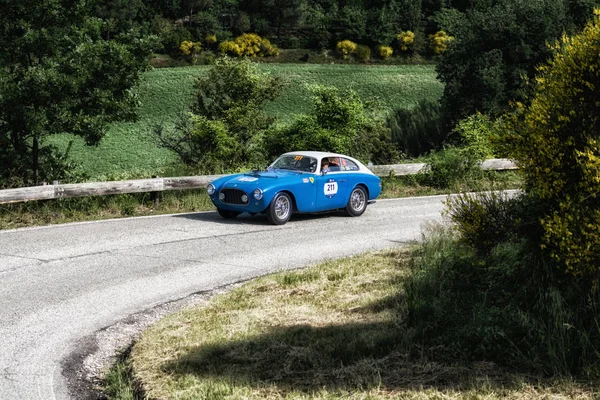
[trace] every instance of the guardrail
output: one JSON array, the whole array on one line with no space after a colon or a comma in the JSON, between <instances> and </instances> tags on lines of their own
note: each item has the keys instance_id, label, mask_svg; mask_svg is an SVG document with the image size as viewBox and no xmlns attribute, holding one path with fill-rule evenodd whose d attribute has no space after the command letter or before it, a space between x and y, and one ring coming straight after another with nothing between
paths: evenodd
<instances>
[{"instance_id":1,"label":"guardrail","mask_svg":"<svg viewBox=\"0 0 600 400\"><path fill-rule=\"evenodd\" d=\"M157 192L173 190L194 189L204 188L210 182L225 175L206 175L200 176L157 178L134 180L84 183L72 184L58 184L0 190L0 204L66 198L148 192ZM375 174L382 177L393 175L399 176L416 174L426 169L426 163L416 163L412 164L376 165L368 166ZM491 159L483 162L481 168L485 170L508 170L517 168L513 161L506 159Z\"/></svg>"}]
</instances>

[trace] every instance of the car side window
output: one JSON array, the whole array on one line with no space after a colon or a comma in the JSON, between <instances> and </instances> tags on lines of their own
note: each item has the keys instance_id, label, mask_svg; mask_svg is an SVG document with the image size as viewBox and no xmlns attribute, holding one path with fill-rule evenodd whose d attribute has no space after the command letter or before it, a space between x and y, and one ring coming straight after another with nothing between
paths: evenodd
<instances>
[{"instance_id":1,"label":"car side window","mask_svg":"<svg viewBox=\"0 0 600 400\"><path fill-rule=\"evenodd\" d=\"M340 158L338 157L329 157L329 171L333 172L342 170L340 164Z\"/></svg>"},{"instance_id":2,"label":"car side window","mask_svg":"<svg viewBox=\"0 0 600 400\"><path fill-rule=\"evenodd\" d=\"M358 165L354 162L351 160L345 158L341 158L341 170L346 171L358 171L359 169Z\"/></svg>"}]
</instances>

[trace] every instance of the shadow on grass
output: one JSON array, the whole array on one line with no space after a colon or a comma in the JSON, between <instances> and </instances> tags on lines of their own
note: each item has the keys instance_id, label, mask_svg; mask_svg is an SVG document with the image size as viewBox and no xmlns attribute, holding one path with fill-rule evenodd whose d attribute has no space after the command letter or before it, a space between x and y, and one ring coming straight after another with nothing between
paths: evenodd
<instances>
[{"instance_id":1,"label":"shadow on grass","mask_svg":"<svg viewBox=\"0 0 600 400\"><path fill-rule=\"evenodd\" d=\"M484 362L462 363L438 362L424 357L411 343L411 334L401 323L368 322L317 327L305 325L272 328L269 332L252 338L192 348L177 360L162 367L164 373L181 378L193 376L203 380L224 380L237 387L248 386L258 389L267 385L275 385L279 391L286 393L297 391L309 394L324 390L334 393L364 391L375 388L385 391L418 390L428 388L466 390L491 385L506 388L510 383L500 369L493 364ZM366 316L386 309L393 312L403 301L397 297L390 297L363 308L353 310ZM526 379L521 377L517 380L522 384Z\"/></svg>"}]
</instances>

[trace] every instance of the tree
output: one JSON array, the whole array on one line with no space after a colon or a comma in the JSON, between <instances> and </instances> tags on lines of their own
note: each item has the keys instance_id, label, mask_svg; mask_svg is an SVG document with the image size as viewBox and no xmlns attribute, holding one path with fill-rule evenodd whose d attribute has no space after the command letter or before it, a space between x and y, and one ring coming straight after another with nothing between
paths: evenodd
<instances>
[{"instance_id":1,"label":"tree","mask_svg":"<svg viewBox=\"0 0 600 400\"><path fill-rule=\"evenodd\" d=\"M351 89L340 89L333 87L315 85L308 88L312 96L313 108L309 114L300 116L291 126L277 130L273 130L269 132L265 139L267 151L272 157L287 151L304 150L315 150L336 152L351 155L366 162L371 161L375 163L393 163L400 157L391 140L390 131L380 119L376 118L369 104L362 101L357 92Z\"/></svg>"},{"instance_id":2,"label":"tree","mask_svg":"<svg viewBox=\"0 0 600 400\"><path fill-rule=\"evenodd\" d=\"M443 55L437 67L438 77L445 85L442 104L452 124L477 111L499 115L508 109L511 100L523 101L526 94L526 83L524 77L532 77L535 72L535 67L546 60L551 54L547 44L555 41L567 27L567 9L563 0L534 1L508 0L499 3L488 9L482 10L474 9L467 14L466 23L454 27L456 40Z\"/></svg>"},{"instance_id":3,"label":"tree","mask_svg":"<svg viewBox=\"0 0 600 400\"><path fill-rule=\"evenodd\" d=\"M51 2L25 0L17 2L0 1L0 143L2 156L1 179L6 180L8 173L18 174L26 184L39 182L41 176L51 179L41 164L52 151L42 140L50 135L66 132L83 137L88 145L97 144L103 137L107 123L119 120L130 120L135 117L136 97L132 89L139 80L141 71L145 68L152 46L151 40L138 37L135 32L119 35L109 42L102 38L103 22L91 16L90 2L83 0L58 0Z\"/></svg>"},{"instance_id":4,"label":"tree","mask_svg":"<svg viewBox=\"0 0 600 400\"><path fill-rule=\"evenodd\" d=\"M183 118L174 131L168 132L159 127L155 131L160 145L178 154L182 162L191 166L200 166L205 172L221 168L224 160L230 168L264 161L262 145L262 134L274 123L274 118L267 115L262 109L264 104L278 97L283 87L282 79L258 72L256 64L246 59L238 62L228 58L218 59L206 76L197 79L195 86L197 90L196 98L190 109L190 113ZM231 152L228 147L236 150Z\"/></svg>"},{"instance_id":5,"label":"tree","mask_svg":"<svg viewBox=\"0 0 600 400\"><path fill-rule=\"evenodd\" d=\"M537 88L529 105L520 105L518 110L521 114L513 134L508 138L513 146L513 153L525 178L526 192L543 203L538 216L543 230L542 245L566 270L576 275L600 271L600 106L598 99L598 89L600 85L600 10L596 9L595 18L587 25L582 33L572 37L563 36L561 43L554 46L554 55L548 63L540 67L536 79Z\"/></svg>"}]
</instances>

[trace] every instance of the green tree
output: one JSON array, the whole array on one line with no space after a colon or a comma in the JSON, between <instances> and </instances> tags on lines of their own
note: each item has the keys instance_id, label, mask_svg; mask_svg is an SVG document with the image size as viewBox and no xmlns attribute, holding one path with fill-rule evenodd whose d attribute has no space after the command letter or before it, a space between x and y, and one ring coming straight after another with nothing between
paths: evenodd
<instances>
[{"instance_id":1,"label":"green tree","mask_svg":"<svg viewBox=\"0 0 600 400\"><path fill-rule=\"evenodd\" d=\"M272 157L284 152L302 150L329 151L352 155L366 162L371 161L375 163L389 163L397 160L399 155L391 141L390 131L383 122L374 116L374 111L369 104L362 101L357 92L351 89L340 90L334 87L317 85L309 87L312 98L313 109L310 113L302 116L291 125L282 129L270 131L265 140L268 153Z\"/></svg>"},{"instance_id":2,"label":"green tree","mask_svg":"<svg viewBox=\"0 0 600 400\"><path fill-rule=\"evenodd\" d=\"M526 83L523 77L532 77L535 72L535 67L546 60L551 54L547 44L555 41L567 27L567 9L563 0L534 1L506 0L484 10L474 9L467 13L466 23L454 27L456 39L443 54L437 68L439 78L445 85L442 104L452 124L477 111L499 115L508 109L509 102L513 100L523 100L526 95Z\"/></svg>"},{"instance_id":3,"label":"green tree","mask_svg":"<svg viewBox=\"0 0 600 400\"><path fill-rule=\"evenodd\" d=\"M542 246L548 250L551 256L568 271L576 275L600 271L600 104L598 100L598 89L600 85L600 10L596 10L596 17L587 25L582 33L572 37L564 36L559 44L554 47L554 55L548 63L538 68L535 93L529 105L520 105L518 111L522 114L518 121L514 132L509 138L513 145L514 154L525 178L526 191L544 205L538 214L543 230Z\"/></svg>"},{"instance_id":4,"label":"green tree","mask_svg":"<svg viewBox=\"0 0 600 400\"><path fill-rule=\"evenodd\" d=\"M196 98L190 108L190 112L172 133L159 128L155 130L160 145L173 151L178 154L182 162L188 165L198 165L205 171L220 168L220 164L211 161L220 159L215 155L220 154L226 159L220 158L231 166L237 167L251 163L255 164L264 161L264 155L262 147L262 134L274 123L274 118L267 115L262 109L265 103L278 97L284 85L281 78L273 77L258 71L257 65L249 60L235 61L228 58L218 59L206 76L197 79L195 86L197 90ZM235 150L224 155L228 146Z\"/></svg>"},{"instance_id":5,"label":"green tree","mask_svg":"<svg viewBox=\"0 0 600 400\"><path fill-rule=\"evenodd\" d=\"M0 125L1 179L6 181L8 174L18 174L24 184L38 183L40 179L58 179L48 174L43 164L53 150L44 144L44 137L59 133L70 133L84 138L88 145L97 144L104 135L107 124L114 121L134 119L137 100L133 89L139 80L141 71L147 66L147 58L152 48L152 42L137 35L134 31L118 35L109 41L102 39L103 21L92 17L91 2L84 0L58 0L50 2L24 1L0 1Z\"/></svg>"}]
</instances>

